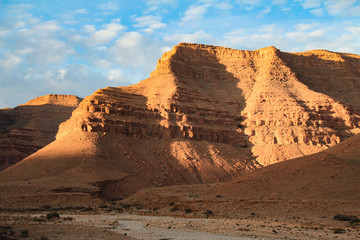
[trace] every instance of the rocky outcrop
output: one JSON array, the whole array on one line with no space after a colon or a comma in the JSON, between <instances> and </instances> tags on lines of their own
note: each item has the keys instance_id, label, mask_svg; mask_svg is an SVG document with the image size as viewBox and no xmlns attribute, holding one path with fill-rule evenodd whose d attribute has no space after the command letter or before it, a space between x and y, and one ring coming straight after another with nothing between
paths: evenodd
<instances>
[{"instance_id":1,"label":"rocky outcrop","mask_svg":"<svg viewBox=\"0 0 360 240\"><path fill-rule=\"evenodd\" d=\"M60 188L88 188L93 190L94 186L101 186L98 195L117 189L116 197L125 197L143 187L190 183L206 183L227 180L265 165L321 151L340 142L359 131L360 115L356 92L360 91L358 70L360 66L359 56L325 51L317 51L302 53L284 53L273 47L250 51L244 51L205 45L181 43L163 55L149 78L128 87L106 87L85 98L73 112L71 118L60 125L54 142L0 174L0 181L37 179L40 183L47 182L48 186ZM351 92L350 96L337 92L340 83L352 85L346 90ZM314 64L306 64L309 53ZM324 81L327 85L326 89L321 88ZM325 73L328 67L330 73Z\"/></svg>"},{"instance_id":2,"label":"rocky outcrop","mask_svg":"<svg viewBox=\"0 0 360 240\"><path fill-rule=\"evenodd\" d=\"M13 109L0 109L0 171L14 164L45 146L54 140L60 123L66 120L71 116L71 112L74 110L81 100L80 98L70 95L47 95L28 101L28 102Z\"/></svg>"},{"instance_id":3,"label":"rocky outcrop","mask_svg":"<svg viewBox=\"0 0 360 240\"><path fill-rule=\"evenodd\" d=\"M116 135L130 136L135 138L182 139L230 144L236 148L247 148L261 165L265 165L317 152L334 145L359 131L359 104L358 93L360 89L359 56L325 51L314 51L303 53L284 53L273 47L252 51L243 51L211 46L181 43L161 58L156 69L149 78L138 84L125 88L105 88L86 98L74 115L72 119L62 125L57 136L59 138L71 131L100 132Z\"/></svg>"}]
</instances>

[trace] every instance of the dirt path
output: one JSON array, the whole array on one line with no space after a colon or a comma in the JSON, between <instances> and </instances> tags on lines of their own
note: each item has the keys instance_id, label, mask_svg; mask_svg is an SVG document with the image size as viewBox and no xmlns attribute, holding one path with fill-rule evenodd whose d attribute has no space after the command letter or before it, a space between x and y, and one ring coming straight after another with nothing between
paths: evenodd
<instances>
[{"instance_id":1,"label":"dirt path","mask_svg":"<svg viewBox=\"0 0 360 240\"><path fill-rule=\"evenodd\" d=\"M38 240L41 236L45 236L52 240L79 239L90 239L94 240L101 239L116 240L120 239L127 240L134 239L157 240L230 240L234 239L243 240L255 239L259 240L282 239L295 239L299 240L316 239L360 239L360 230L358 225L350 225L346 222L339 222L324 218L319 219L311 218L274 218L253 216L246 218L226 219L189 217L161 216L147 216L112 212L82 213L78 213L60 212L60 218L52 219L46 219L46 212L37 214L31 213L0 213L0 236L13 236L13 235L21 237L25 231L29 236L29 240Z\"/></svg>"},{"instance_id":2,"label":"dirt path","mask_svg":"<svg viewBox=\"0 0 360 240\"><path fill-rule=\"evenodd\" d=\"M188 229L189 219L169 217L142 216L126 215L122 215L118 221L119 225L114 231L120 233L126 232L128 236L130 236L138 239L142 239L157 240L162 239L191 240L195 239L200 240L209 240L213 239L222 240L233 240L231 239L244 240L255 239L255 238L232 236L220 235L207 232L192 230ZM191 222L197 223L201 222L206 224L207 220L211 219L191 219ZM213 224L209 224L208 227L214 227ZM167 224L168 228L164 228Z\"/></svg>"}]
</instances>

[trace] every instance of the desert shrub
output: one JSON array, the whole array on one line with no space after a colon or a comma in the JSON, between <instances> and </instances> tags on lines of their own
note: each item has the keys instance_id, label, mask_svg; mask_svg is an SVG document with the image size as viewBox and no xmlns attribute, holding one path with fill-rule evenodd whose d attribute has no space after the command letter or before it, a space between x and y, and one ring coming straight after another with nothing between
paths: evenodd
<instances>
[{"instance_id":1,"label":"desert shrub","mask_svg":"<svg viewBox=\"0 0 360 240\"><path fill-rule=\"evenodd\" d=\"M0 230L9 230L13 228L10 226L0 226Z\"/></svg>"},{"instance_id":2,"label":"desert shrub","mask_svg":"<svg viewBox=\"0 0 360 240\"><path fill-rule=\"evenodd\" d=\"M131 206L131 204L127 204L121 203L120 206L125 209L129 209Z\"/></svg>"},{"instance_id":3,"label":"desert shrub","mask_svg":"<svg viewBox=\"0 0 360 240\"><path fill-rule=\"evenodd\" d=\"M123 213L124 211L125 210L121 207L114 207L113 210L118 212L119 213Z\"/></svg>"},{"instance_id":4,"label":"desert shrub","mask_svg":"<svg viewBox=\"0 0 360 240\"><path fill-rule=\"evenodd\" d=\"M44 205L40 207L42 208L41 209L47 210L52 208L52 206L48 205Z\"/></svg>"},{"instance_id":5,"label":"desert shrub","mask_svg":"<svg viewBox=\"0 0 360 240\"><path fill-rule=\"evenodd\" d=\"M80 211L85 212L93 211L93 208L89 207L85 208Z\"/></svg>"},{"instance_id":6,"label":"desert shrub","mask_svg":"<svg viewBox=\"0 0 360 240\"><path fill-rule=\"evenodd\" d=\"M136 203L131 206L135 207L136 210L139 210L144 209L144 206L140 204L138 204Z\"/></svg>"},{"instance_id":7,"label":"desert shrub","mask_svg":"<svg viewBox=\"0 0 360 240\"><path fill-rule=\"evenodd\" d=\"M334 233L337 234L344 234L345 233L345 229L340 228L336 228L335 230L334 228Z\"/></svg>"},{"instance_id":8,"label":"desert shrub","mask_svg":"<svg viewBox=\"0 0 360 240\"><path fill-rule=\"evenodd\" d=\"M72 221L74 219L71 217L66 217L62 219L65 221Z\"/></svg>"},{"instance_id":9,"label":"desert shrub","mask_svg":"<svg viewBox=\"0 0 360 240\"><path fill-rule=\"evenodd\" d=\"M171 212L178 211L179 210L178 206L175 206L170 209Z\"/></svg>"},{"instance_id":10,"label":"desert shrub","mask_svg":"<svg viewBox=\"0 0 360 240\"><path fill-rule=\"evenodd\" d=\"M334 216L334 220L342 221L346 221L353 222L353 223L360 222L360 219L356 216L342 214L338 214Z\"/></svg>"},{"instance_id":11,"label":"desert shrub","mask_svg":"<svg viewBox=\"0 0 360 240\"><path fill-rule=\"evenodd\" d=\"M29 234L27 230L22 230L20 236L23 238L28 238L29 236Z\"/></svg>"},{"instance_id":12,"label":"desert shrub","mask_svg":"<svg viewBox=\"0 0 360 240\"><path fill-rule=\"evenodd\" d=\"M188 214L192 212L192 210L188 208L186 210L185 208L185 213Z\"/></svg>"},{"instance_id":13,"label":"desert shrub","mask_svg":"<svg viewBox=\"0 0 360 240\"><path fill-rule=\"evenodd\" d=\"M49 220L56 219L60 219L60 217L59 213L55 212L50 212L52 213L48 213L46 216L46 219Z\"/></svg>"},{"instance_id":14,"label":"desert shrub","mask_svg":"<svg viewBox=\"0 0 360 240\"><path fill-rule=\"evenodd\" d=\"M43 218L34 218L33 221L36 222L44 222L47 221Z\"/></svg>"},{"instance_id":15,"label":"desert shrub","mask_svg":"<svg viewBox=\"0 0 360 240\"><path fill-rule=\"evenodd\" d=\"M212 210L207 210L203 213L207 216L206 217L214 216L214 214Z\"/></svg>"}]
</instances>

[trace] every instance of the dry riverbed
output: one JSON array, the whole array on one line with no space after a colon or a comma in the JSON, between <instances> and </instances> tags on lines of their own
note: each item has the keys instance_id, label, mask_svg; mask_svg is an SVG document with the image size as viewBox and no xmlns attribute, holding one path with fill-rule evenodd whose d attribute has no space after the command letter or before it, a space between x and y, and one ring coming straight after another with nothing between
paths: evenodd
<instances>
[{"instance_id":1,"label":"dry riverbed","mask_svg":"<svg viewBox=\"0 0 360 240\"><path fill-rule=\"evenodd\" d=\"M360 239L360 230L358 225L350 225L350 223L323 219L315 223L309 219L293 218L275 219L263 217L251 216L245 219L226 219L183 217L149 216L143 216L125 213L109 212L103 212L99 211L90 213L70 212L60 212L58 217L55 213L48 212L36 213L10 213L2 212L0 216L0 239L35 239L39 240L54 239L120 239L128 240L133 239L163 240L168 239L190 240L233 239L245 240L252 239Z\"/></svg>"}]
</instances>

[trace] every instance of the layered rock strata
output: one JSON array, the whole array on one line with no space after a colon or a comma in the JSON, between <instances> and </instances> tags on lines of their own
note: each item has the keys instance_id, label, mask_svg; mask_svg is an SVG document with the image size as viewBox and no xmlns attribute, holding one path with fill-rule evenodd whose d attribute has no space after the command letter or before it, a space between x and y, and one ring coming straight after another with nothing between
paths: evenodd
<instances>
[{"instance_id":1,"label":"layered rock strata","mask_svg":"<svg viewBox=\"0 0 360 240\"><path fill-rule=\"evenodd\" d=\"M356 55L329 52L324 50L301 53L284 53L273 47L252 51L242 51L219 47L190 44L180 44L161 58L156 69L147 80L127 88L106 88L87 98L72 119L60 127L58 138L75 129L80 131L99 132L142 138L154 138L183 139L214 142L230 144L236 148L247 148L261 165L265 165L317 152L334 145L359 131L360 58ZM80 119L75 116L85 113Z\"/></svg>"},{"instance_id":2,"label":"layered rock strata","mask_svg":"<svg viewBox=\"0 0 360 240\"><path fill-rule=\"evenodd\" d=\"M66 120L71 116L71 112L75 109L81 100L80 98L70 95L47 95L28 101L28 102L13 109L0 109L0 171L14 164L52 142L55 138L60 123Z\"/></svg>"},{"instance_id":3,"label":"layered rock strata","mask_svg":"<svg viewBox=\"0 0 360 240\"><path fill-rule=\"evenodd\" d=\"M70 119L60 125L55 141L1 174L0 180L18 179L26 181L34 177L55 187L61 183L67 186L95 183L103 189L96 193L124 197L145 186L160 186L183 183L204 183L226 180L259 167L320 151L338 143L359 131L359 104L356 93L360 92L360 56L323 51L300 53L284 53L273 47L250 51L244 51L205 45L181 43L163 55L148 79L128 87L109 87L99 90L84 99L73 113ZM348 93L340 92L339 82L351 86L342 88ZM35 166L41 170L31 173ZM27 173L18 177L19 171ZM313 63L307 64L308 55L310 59Z\"/></svg>"}]
</instances>

